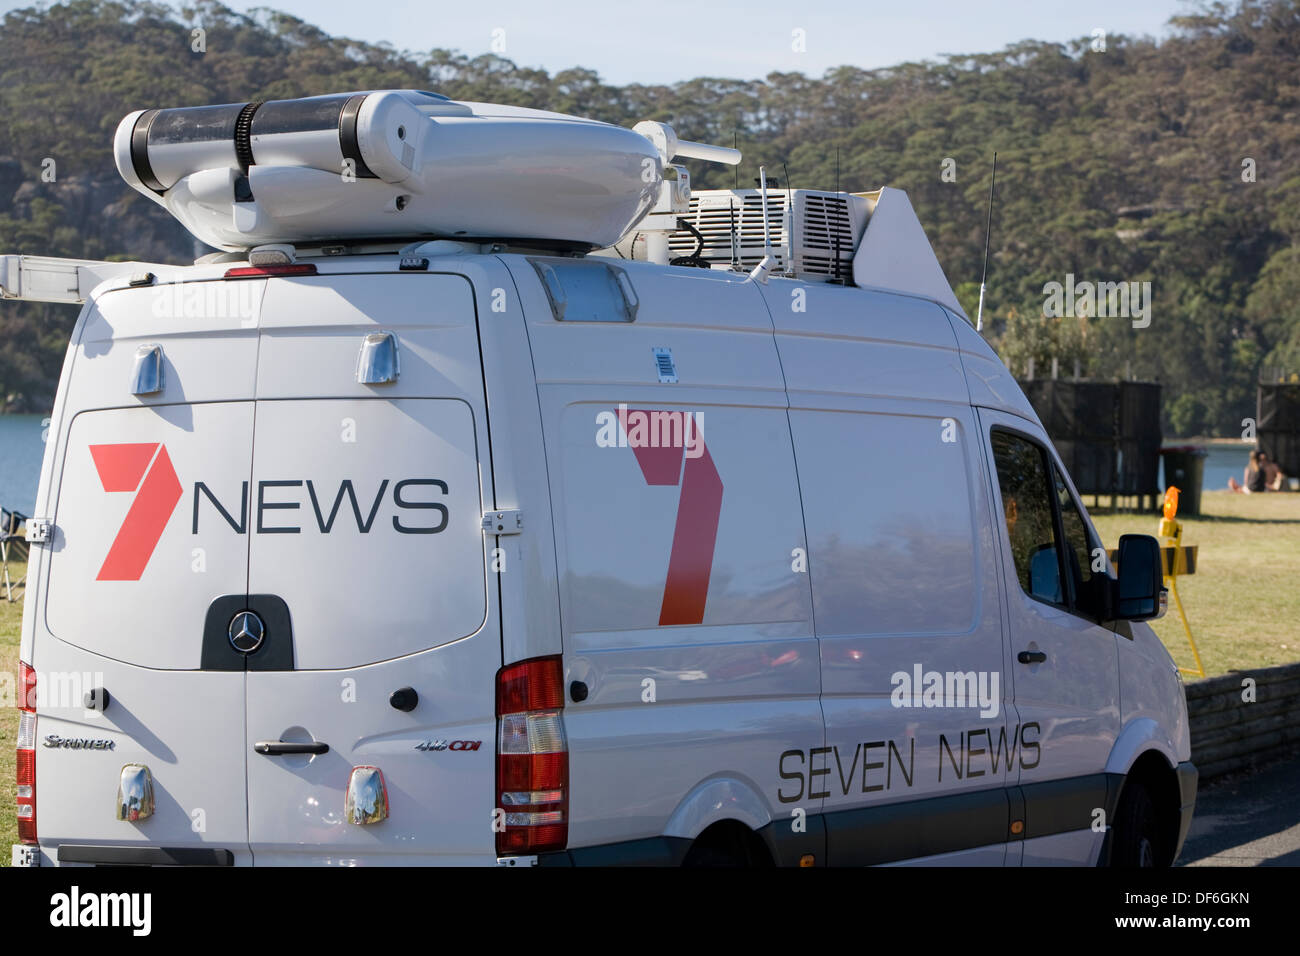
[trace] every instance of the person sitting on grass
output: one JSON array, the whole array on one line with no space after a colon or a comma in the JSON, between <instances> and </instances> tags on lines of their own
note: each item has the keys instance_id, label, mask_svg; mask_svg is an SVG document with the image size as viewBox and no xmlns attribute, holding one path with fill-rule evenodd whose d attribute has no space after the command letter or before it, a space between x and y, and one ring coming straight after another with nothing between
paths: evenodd
<instances>
[{"instance_id":1,"label":"person sitting on grass","mask_svg":"<svg viewBox=\"0 0 1300 956\"><path fill-rule=\"evenodd\" d=\"M1265 476L1265 487L1267 491L1282 492L1286 478L1279 465L1268 456L1266 452L1261 451L1260 456L1262 469Z\"/></svg>"},{"instance_id":2,"label":"person sitting on grass","mask_svg":"<svg viewBox=\"0 0 1300 956\"><path fill-rule=\"evenodd\" d=\"M1239 482L1234 478L1230 477L1228 483L1230 488L1233 492L1250 494L1267 491L1267 476L1265 468L1266 455L1256 449L1250 453L1248 465L1244 468L1243 481Z\"/></svg>"}]
</instances>

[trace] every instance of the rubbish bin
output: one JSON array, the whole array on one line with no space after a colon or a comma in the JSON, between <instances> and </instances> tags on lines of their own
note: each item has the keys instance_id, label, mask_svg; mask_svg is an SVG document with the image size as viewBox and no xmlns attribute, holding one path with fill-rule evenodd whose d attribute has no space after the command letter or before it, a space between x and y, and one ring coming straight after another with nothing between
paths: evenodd
<instances>
[{"instance_id":1,"label":"rubbish bin","mask_svg":"<svg viewBox=\"0 0 1300 956\"><path fill-rule=\"evenodd\" d=\"M1178 510L1180 515L1199 515L1205 460L1209 453L1203 446L1187 446L1163 447L1160 453L1163 461L1165 489L1173 485L1180 490Z\"/></svg>"}]
</instances>

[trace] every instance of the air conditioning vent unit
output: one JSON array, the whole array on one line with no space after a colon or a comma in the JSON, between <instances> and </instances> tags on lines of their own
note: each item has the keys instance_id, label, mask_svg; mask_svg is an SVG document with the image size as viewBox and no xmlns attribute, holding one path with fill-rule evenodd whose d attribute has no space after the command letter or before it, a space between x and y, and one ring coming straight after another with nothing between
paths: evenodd
<instances>
[{"instance_id":1,"label":"air conditioning vent unit","mask_svg":"<svg viewBox=\"0 0 1300 956\"><path fill-rule=\"evenodd\" d=\"M852 280L852 258L864 231L872 203L866 197L830 191L768 189L766 202L768 229L775 263L773 273L815 281ZM682 217L703 236L703 247L699 254L712 268L750 270L764 257L763 197L759 189L701 190L693 192L688 213ZM670 235L669 246L673 257L691 256L700 243L690 230L680 230Z\"/></svg>"}]
</instances>

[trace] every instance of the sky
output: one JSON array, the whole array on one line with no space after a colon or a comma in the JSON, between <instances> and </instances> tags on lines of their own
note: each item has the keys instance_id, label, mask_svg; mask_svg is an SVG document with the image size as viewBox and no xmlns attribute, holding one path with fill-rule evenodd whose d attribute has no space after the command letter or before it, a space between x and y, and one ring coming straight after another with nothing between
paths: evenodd
<instances>
[{"instance_id":1,"label":"sky","mask_svg":"<svg viewBox=\"0 0 1300 956\"><path fill-rule=\"evenodd\" d=\"M594 69L607 84L668 83L700 76L758 79L773 71L796 71L815 76L843 63L872 69L952 53L992 52L1024 38L1064 42L1096 31L1164 37L1168 18L1187 7L1182 0L868 0L698 0L693 4L655 0L493 0L471 3L440 0L385 2L349 0L226 0L227 6L240 12L266 5L290 13L332 34L372 42L388 42L398 49L419 52L442 46L470 55L496 52L522 66L543 68L552 73L575 66ZM0 12L33 5L0 0Z\"/></svg>"}]
</instances>

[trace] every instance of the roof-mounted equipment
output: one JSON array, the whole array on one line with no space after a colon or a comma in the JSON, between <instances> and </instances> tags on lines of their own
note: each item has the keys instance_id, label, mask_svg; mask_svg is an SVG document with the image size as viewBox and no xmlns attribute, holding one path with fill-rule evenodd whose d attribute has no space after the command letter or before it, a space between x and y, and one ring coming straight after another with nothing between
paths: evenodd
<instances>
[{"instance_id":1,"label":"roof-mounted equipment","mask_svg":"<svg viewBox=\"0 0 1300 956\"><path fill-rule=\"evenodd\" d=\"M488 104L462 103L419 90L348 93L291 100L131 112L120 124L113 143L118 170L130 186L166 208L203 242L233 252L260 245L348 238L427 236L484 240L507 238L566 245L581 250L610 245L645 214L659 196L664 160L647 138L623 127L554 113Z\"/></svg>"}]
</instances>

